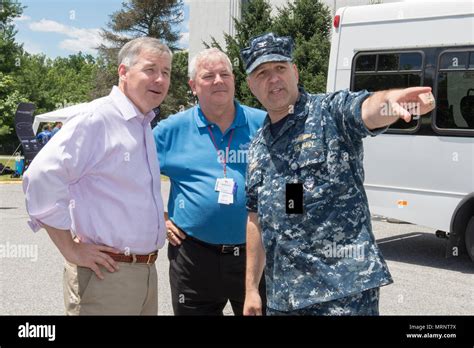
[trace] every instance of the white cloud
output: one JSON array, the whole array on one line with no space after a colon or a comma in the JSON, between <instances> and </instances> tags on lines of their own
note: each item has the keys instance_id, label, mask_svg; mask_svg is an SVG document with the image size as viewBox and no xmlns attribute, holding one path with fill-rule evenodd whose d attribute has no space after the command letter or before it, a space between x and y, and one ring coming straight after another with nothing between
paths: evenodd
<instances>
[{"instance_id":1,"label":"white cloud","mask_svg":"<svg viewBox=\"0 0 474 348\"><path fill-rule=\"evenodd\" d=\"M31 17L24 15L22 15L13 19L14 22L27 21L31 20Z\"/></svg>"},{"instance_id":2,"label":"white cloud","mask_svg":"<svg viewBox=\"0 0 474 348\"><path fill-rule=\"evenodd\" d=\"M68 27L62 24L55 21L43 19L38 22L34 22L29 25L29 28L34 31L47 32L54 32L66 34L68 31Z\"/></svg>"},{"instance_id":3,"label":"white cloud","mask_svg":"<svg viewBox=\"0 0 474 348\"><path fill-rule=\"evenodd\" d=\"M32 42L28 40L25 40L21 43L23 43L23 47L28 53L33 54L38 54L43 53L43 49L36 43Z\"/></svg>"},{"instance_id":4,"label":"white cloud","mask_svg":"<svg viewBox=\"0 0 474 348\"><path fill-rule=\"evenodd\" d=\"M29 26L32 31L60 33L67 36L70 38L64 40L59 43L59 47L68 51L77 52L81 51L87 53L95 53L95 48L100 45L103 41L102 37L100 35L100 29L84 29L68 26L55 21L43 19L38 22L31 23Z\"/></svg>"},{"instance_id":5,"label":"white cloud","mask_svg":"<svg viewBox=\"0 0 474 348\"><path fill-rule=\"evenodd\" d=\"M179 46L183 48L188 48L189 46L189 32L183 32L185 33L181 33L181 37L179 41Z\"/></svg>"}]
</instances>

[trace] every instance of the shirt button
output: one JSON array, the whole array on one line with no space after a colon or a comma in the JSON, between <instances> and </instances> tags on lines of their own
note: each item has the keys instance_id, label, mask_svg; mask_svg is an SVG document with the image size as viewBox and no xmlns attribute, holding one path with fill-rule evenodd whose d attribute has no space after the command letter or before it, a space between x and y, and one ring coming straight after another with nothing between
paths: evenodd
<instances>
[{"instance_id":1,"label":"shirt button","mask_svg":"<svg viewBox=\"0 0 474 348\"><path fill-rule=\"evenodd\" d=\"M295 162L293 162L290 167L291 167L292 170L294 170L298 169L298 164Z\"/></svg>"}]
</instances>

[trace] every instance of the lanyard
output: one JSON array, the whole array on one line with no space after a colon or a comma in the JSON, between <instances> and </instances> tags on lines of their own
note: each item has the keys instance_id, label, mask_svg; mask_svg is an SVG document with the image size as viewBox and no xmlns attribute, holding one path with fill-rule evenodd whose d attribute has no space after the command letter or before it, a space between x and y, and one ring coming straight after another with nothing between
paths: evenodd
<instances>
[{"instance_id":1,"label":"lanyard","mask_svg":"<svg viewBox=\"0 0 474 348\"><path fill-rule=\"evenodd\" d=\"M216 142L210 126L207 126L208 130L211 136L212 141L214 145L219 157L221 157L221 160L223 163L224 178L226 178L226 156L228 152L230 149L232 138L235 128L233 128L230 135L229 140L225 153L223 157L220 156L219 149Z\"/></svg>"}]
</instances>

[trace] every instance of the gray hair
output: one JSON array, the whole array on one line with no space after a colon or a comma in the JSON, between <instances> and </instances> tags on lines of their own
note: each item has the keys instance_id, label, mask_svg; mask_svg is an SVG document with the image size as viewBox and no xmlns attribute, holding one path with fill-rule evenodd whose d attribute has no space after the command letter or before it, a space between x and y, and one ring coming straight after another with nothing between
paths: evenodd
<instances>
[{"instance_id":1,"label":"gray hair","mask_svg":"<svg viewBox=\"0 0 474 348\"><path fill-rule=\"evenodd\" d=\"M225 53L220 50L216 48L209 48L200 52L193 57L188 67L188 75L191 80L195 79L197 71L197 67L199 66L201 62L207 59L212 56L220 59L220 60L228 65L230 71L232 72L233 70L231 62L229 58Z\"/></svg>"},{"instance_id":2,"label":"gray hair","mask_svg":"<svg viewBox=\"0 0 474 348\"><path fill-rule=\"evenodd\" d=\"M172 53L168 46L164 44L159 40L155 38L149 37L141 37L132 40L125 44L120 50L118 54L118 64L124 64L128 68L132 66L136 63L136 57L143 51L148 51L154 53L158 55L168 54L172 59Z\"/></svg>"}]
</instances>

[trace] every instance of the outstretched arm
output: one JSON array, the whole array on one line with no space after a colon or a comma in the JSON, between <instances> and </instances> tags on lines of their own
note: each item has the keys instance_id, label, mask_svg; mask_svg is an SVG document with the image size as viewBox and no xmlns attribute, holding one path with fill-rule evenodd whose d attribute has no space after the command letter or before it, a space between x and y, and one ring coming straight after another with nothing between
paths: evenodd
<instances>
[{"instance_id":1,"label":"outstretched arm","mask_svg":"<svg viewBox=\"0 0 474 348\"><path fill-rule=\"evenodd\" d=\"M435 108L435 100L431 92L431 87L410 87L412 88L388 90L377 92L365 100L362 105L362 119L366 126L369 130L385 127L395 122L400 118L410 123L413 115L419 116L427 114Z\"/></svg>"}]
</instances>

